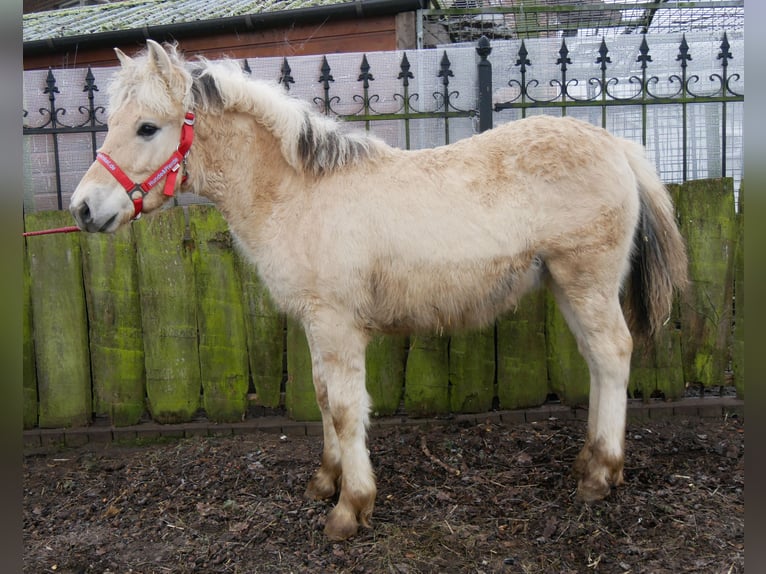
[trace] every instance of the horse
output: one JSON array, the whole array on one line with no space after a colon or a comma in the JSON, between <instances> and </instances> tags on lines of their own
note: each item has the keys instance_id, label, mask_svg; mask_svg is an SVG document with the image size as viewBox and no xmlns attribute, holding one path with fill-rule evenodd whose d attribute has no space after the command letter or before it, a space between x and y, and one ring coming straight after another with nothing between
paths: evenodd
<instances>
[{"instance_id":1,"label":"horse","mask_svg":"<svg viewBox=\"0 0 766 574\"><path fill-rule=\"evenodd\" d=\"M687 253L676 223L672 201L641 146L585 122L565 117L536 116L511 122L447 145L423 150L399 150L370 135L350 131L272 83L247 77L235 61L184 57L176 45L151 42L132 58L115 48L120 65L109 87L108 132L96 159L83 176L71 198L70 211L82 231L108 233L161 206L177 192L192 191L211 200L224 216L237 246L255 266L277 306L302 324L309 344L313 382L323 425L322 461L305 490L310 499L338 499L326 518L324 531L328 540L346 540L371 523L377 485L366 446L370 401L365 386L365 347L374 333L450 332L486 326L500 314L514 309L524 294L538 287L550 288L590 370L590 388L586 440L573 465L579 500L598 501L624 482L624 442L629 371L634 342L648 345L669 316L675 292L687 283Z\"/></svg>"}]
</instances>

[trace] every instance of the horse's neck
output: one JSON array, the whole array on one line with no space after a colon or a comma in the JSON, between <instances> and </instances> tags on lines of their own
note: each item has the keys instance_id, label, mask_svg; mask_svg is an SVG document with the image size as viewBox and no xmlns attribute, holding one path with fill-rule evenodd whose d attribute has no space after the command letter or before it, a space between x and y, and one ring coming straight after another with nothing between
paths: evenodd
<instances>
[{"instance_id":1,"label":"horse's neck","mask_svg":"<svg viewBox=\"0 0 766 574\"><path fill-rule=\"evenodd\" d=\"M271 132L263 127L256 118L240 113L223 112L225 114L199 118L196 138L190 157L190 190L211 200L231 223L246 213L260 217L267 217L274 203L279 202L287 187L286 182L297 176L282 155L280 144Z\"/></svg>"}]
</instances>

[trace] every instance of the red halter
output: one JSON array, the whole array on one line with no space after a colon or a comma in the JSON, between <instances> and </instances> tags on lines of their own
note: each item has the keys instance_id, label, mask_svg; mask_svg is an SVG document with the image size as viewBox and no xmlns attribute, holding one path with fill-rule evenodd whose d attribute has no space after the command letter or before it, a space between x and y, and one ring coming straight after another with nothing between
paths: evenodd
<instances>
[{"instance_id":1,"label":"red halter","mask_svg":"<svg viewBox=\"0 0 766 574\"><path fill-rule=\"evenodd\" d=\"M115 178L123 187L128 194L134 205L135 210L133 219L137 219L142 212L144 196L158 183L167 176L163 193L167 196L173 196L178 172L188 154L193 141L194 134L193 129L195 115L191 112L186 112L182 128L180 142L175 152L150 176L141 184L136 183L105 153L99 152L96 158ZM185 181L185 175L181 181Z\"/></svg>"}]
</instances>

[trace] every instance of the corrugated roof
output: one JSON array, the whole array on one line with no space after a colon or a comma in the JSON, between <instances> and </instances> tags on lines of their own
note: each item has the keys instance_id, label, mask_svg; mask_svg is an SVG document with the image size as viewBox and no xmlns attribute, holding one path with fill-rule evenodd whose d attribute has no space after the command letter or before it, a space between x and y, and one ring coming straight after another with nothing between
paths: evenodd
<instances>
[{"instance_id":1,"label":"corrugated roof","mask_svg":"<svg viewBox=\"0 0 766 574\"><path fill-rule=\"evenodd\" d=\"M125 0L127 1L57 10L23 14L23 41L27 42L74 36L80 36L124 30L139 29L149 26L159 26L248 15L256 15L300 9L350 3L348 0Z\"/></svg>"}]
</instances>

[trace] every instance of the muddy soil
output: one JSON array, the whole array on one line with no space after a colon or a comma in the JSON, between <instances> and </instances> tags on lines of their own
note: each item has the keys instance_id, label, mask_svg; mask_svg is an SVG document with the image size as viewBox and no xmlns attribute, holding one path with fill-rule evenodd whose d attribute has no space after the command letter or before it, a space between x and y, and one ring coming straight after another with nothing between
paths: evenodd
<instances>
[{"instance_id":1,"label":"muddy soil","mask_svg":"<svg viewBox=\"0 0 766 574\"><path fill-rule=\"evenodd\" d=\"M744 423L738 419L671 418L630 423L627 432L626 484L601 503L590 505L575 501L571 466L585 436L584 420L551 420L513 425L483 424L406 425L374 429L368 444L379 484L373 526L345 543L328 542L321 531L331 502L306 501L302 493L321 456L321 438L260 432L235 436L161 440L145 444L88 445L77 448L49 448L26 453L24 464L24 573L153 573L447 573L744 573Z\"/></svg>"}]
</instances>

